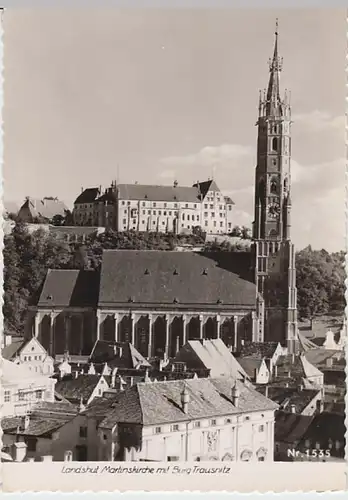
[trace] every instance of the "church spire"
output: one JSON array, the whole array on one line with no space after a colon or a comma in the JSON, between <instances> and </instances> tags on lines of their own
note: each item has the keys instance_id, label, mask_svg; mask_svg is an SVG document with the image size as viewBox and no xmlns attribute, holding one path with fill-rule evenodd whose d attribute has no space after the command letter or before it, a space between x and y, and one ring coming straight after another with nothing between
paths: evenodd
<instances>
[{"instance_id":1,"label":"church spire","mask_svg":"<svg viewBox=\"0 0 348 500\"><path fill-rule=\"evenodd\" d=\"M279 76L282 69L283 60L279 57L278 52L278 19L276 19L275 40L273 56L269 61L269 66L270 74L267 92L266 97L266 116L278 116L282 114L282 102L280 96L280 80Z\"/></svg>"}]
</instances>

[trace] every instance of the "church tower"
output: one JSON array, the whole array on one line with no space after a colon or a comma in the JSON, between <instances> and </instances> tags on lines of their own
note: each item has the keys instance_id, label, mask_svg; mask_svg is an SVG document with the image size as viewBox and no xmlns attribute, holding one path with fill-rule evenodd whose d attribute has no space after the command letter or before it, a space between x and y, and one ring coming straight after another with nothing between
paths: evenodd
<instances>
[{"instance_id":1,"label":"church tower","mask_svg":"<svg viewBox=\"0 0 348 500\"><path fill-rule=\"evenodd\" d=\"M291 146L291 112L289 95L287 90L282 98L280 91L280 73L282 69L282 59L278 54L278 21L276 27L273 57L269 60L269 80L267 90L260 92L259 104L257 152L257 163L255 175L255 217L253 225L254 252L253 259L256 285L258 290L258 300L263 301L262 325L259 329L254 340L263 341L278 341L288 348L290 352L294 352L297 335L297 301L295 261L295 251L290 239L291 223L291 173L290 168Z\"/></svg>"}]
</instances>

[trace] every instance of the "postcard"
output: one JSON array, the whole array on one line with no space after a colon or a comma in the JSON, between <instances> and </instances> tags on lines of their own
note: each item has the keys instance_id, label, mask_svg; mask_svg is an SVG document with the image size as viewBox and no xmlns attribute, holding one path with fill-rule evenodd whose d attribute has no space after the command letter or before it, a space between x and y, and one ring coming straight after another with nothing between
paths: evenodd
<instances>
[{"instance_id":1,"label":"postcard","mask_svg":"<svg viewBox=\"0 0 348 500\"><path fill-rule=\"evenodd\" d=\"M3 59L3 255L4 277L1 377L2 479L4 491L277 491L337 491L346 489L345 435L346 349L345 288L345 114L346 12L338 9L125 9L100 7L92 9L4 9L2 21Z\"/></svg>"}]
</instances>

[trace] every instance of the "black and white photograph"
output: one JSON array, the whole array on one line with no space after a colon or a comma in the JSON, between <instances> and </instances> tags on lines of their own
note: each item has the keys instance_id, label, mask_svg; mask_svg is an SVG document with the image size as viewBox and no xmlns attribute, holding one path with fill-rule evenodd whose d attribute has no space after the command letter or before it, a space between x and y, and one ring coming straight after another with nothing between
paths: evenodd
<instances>
[{"instance_id":1,"label":"black and white photograph","mask_svg":"<svg viewBox=\"0 0 348 500\"><path fill-rule=\"evenodd\" d=\"M184 470L219 473L241 463L286 462L345 464L345 351L347 330L345 316L345 92L346 16L344 10L326 9L72 9L5 9L3 16L3 237L4 274L1 397L2 463L60 462L62 474L90 465L90 473L101 464L120 471L170 465L178 491ZM77 489L84 489L81 476Z\"/></svg>"}]
</instances>

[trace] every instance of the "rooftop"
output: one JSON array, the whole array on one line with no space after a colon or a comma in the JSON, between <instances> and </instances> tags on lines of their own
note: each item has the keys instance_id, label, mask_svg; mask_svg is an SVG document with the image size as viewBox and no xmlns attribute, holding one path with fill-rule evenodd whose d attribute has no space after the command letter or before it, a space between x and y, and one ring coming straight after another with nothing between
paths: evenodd
<instances>
[{"instance_id":1,"label":"rooftop","mask_svg":"<svg viewBox=\"0 0 348 500\"><path fill-rule=\"evenodd\" d=\"M159 305L163 306L170 305L179 308L183 305L206 305L213 306L218 310L221 306L243 307L253 309L255 305L256 290L254 284L242 278L219 265L213 258L192 252L115 250L105 250L103 253L100 283L99 306L105 307L118 305L124 307L126 303Z\"/></svg>"},{"instance_id":2,"label":"rooftop","mask_svg":"<svg viewBox=\"0 0 348 500\"><path fill-rule=\"evenodd\" d=\"M75 270L60 269L58 270L50 269L47 271L46 278L40 296L38 303L38 307L65 307L69 306L76 307L95 307L97 303L99 280L99 274L97 271Z\"/></svg>"},{"instance_id":3,"label":"rooftop","mask_svg":"<svg viewBox=\"0 0 348 500\"><path fill-rule=\"evenodd\" d=\"M132 344L124 342L115 342L100 340L96 340L89 359L91 363L103 363L107 362L111 369L115 367L122 368L135 369L138 367L151 367L150 363L142 356Z\"/></svg>"},{"instance_id":4,"label":"rooftop","mask_svg":"<svg viewBox=\"0 0 348 500\"><path fill-rule=\"evenodd\" d=\"M221 339L212 339L208 340L190 340L180 349L172 363L184 361L189 369L200 369L204 368L209 370L212 377L223 376L233 376L236 378L241 379L245 377L248 378L247 374Z\"/></svg>"},{"instance_id":5,"label":"rooftop","mask_svg":"<svg viewBox=\"0 0 348 500\"><path fill-rule=\"evenodd\" d=\"M240 357L255 357L259 359L267 358L271 358L274 354L279 344L278 342L245 342L241 347Z\"/></svg>"},{"instance_id":6,"label":"rooftop","mask_svg":"<svg viewBox=\"0 0 348 500\"><path fill-rule=\"evenodd\" d=\"M316 390L304 389L297 387L293 388L293 387L286 388L272 385L269 385L267 388L263 386L259 386L256 390L265 395L267 389L268 392L268 398L277 403L281 410L287 411L291 411L291 406L295 406L296 413L301 413L308 405L320 391Z\"/></svg>"},{"instance_id":7,"label":"rooftop","mask_svg":"<svg viewBox=\"0 0 348 500\"><path fill-rule=\"evenodd\" d=\"M315 416L309 416L299 415L295 413L286 412L282 411L277 411L275 421L275 442L295 443L301 441L307 430L311 424Z\"/></svg>"},{"instance_id":8,"label":"rooftop","mask_svg":"<svg viewBox=\"0 0 348 500\"><path fill-rule=\"evenodd\" d=\"M194 187L180 186L149 185L133 184L117 184L118 197L119 199L130 200L145 200L171 202L187 202L196 203L200 201L198 189Z\"/></svg>"},{"instance_id":9,"label":"rooftop","mask_svg":"<svg viewBox=\"0 0 348 500\"><path fill-rule=\"evenodd\" d=\"M112 409L100 426L106 428L112 428L118 422L148 425L157 425L174 422L179 422L257 411L275 410L279 406L256 391L253 387L247 386L241 382L237 382L237 386L240 391L238 408L232 402L231 391L236 382L232 377L191 379L183 381L177 380L153 383L139 383L115 395L115 402ZM188 412L184 413L181 403L181 393L185 386L189 395Z\"/></svg>"},{"instance_id":10,"label":"rooftop","mask_svg":"<svg viewBox=\"0 0 348 500\"><path fill-rule=\"evenodd\" d=\"M83 402L87 402L102 377L98 374L94 375L82 374L84 375L80 375L76 378L72 376L67 376L57 382L55 387L55 391L64 398L70 401L74 401L78 402L82 399ZM105 384L105 390L109 387L105 379L104 378Z\"/></svg>"},{"instance_id":11,"label":"rooftop","mask_svg":"<svg viewBox=\"0 0 348 500\"><path fill-rule=\"evenodd\" d=\"M52 197L46 197L42 199L36 199L28 197L22 206L20 210L26 208L30 210L32 217L42 217L45 219L52 219L56 215L65 215L66 210L68 209L64 202Z\"/></svg>"},{"instance_id":12,"label":"rooftop","mask_svg":"<svg viewBox=\"0 0 348 500\"><path fill-rule=\"evenodd\" d=\"M81 194L75 199L74 204L78 204L93 203L99 195L100 193L100 188L96 187L92 187L94 188L88 188L83 190Z\"/></svg>"}]
</instances>

